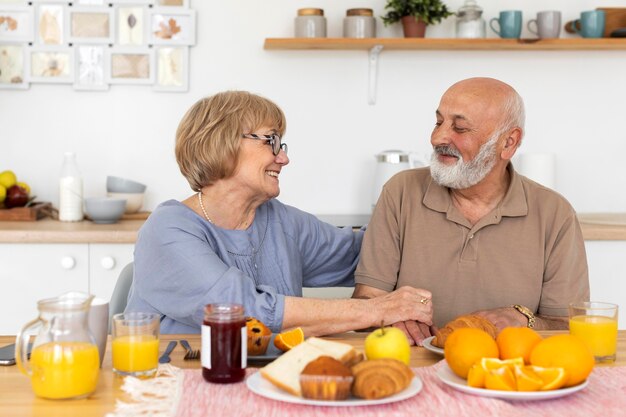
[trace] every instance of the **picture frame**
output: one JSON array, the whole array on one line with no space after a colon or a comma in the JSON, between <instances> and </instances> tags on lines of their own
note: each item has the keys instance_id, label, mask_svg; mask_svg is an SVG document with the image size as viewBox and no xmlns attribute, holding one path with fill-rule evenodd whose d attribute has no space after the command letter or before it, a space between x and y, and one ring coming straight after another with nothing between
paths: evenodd
<instances>
[{"instance_id":1,"label":"picture frame","mask_svg":"<svg viewBox=\"0 0 626 417\"><path fill-rule=\"evenodd\" d=\"M189 48L185 46L162 46L156 48L155 55L155 65L156 69L155 80L153 87L153 91L166 92L186 92L189 88Z\"/></svg>"},{"instance_id":2,"label":"picture frame","mask_svg":"<svg viewBox=\"0 0 626 417\"><path fill-rule=\"evenodd\" d=\"M195 37L196 15L195 10L178 8L153 8L149 13L149 39L148 43L152 45L185 45L190 46L195 44Z\"/></svg>"},{"instance_id":3,"label":"picture frame","mask_svg":"<svg viewBox=\"0 0 626 417\"><path fill-rule=\"evenodd\" d=\"M106 3L109 3L115 5L152 5L154 4L154 0L110 0Z\"/></svg>"},{"instance_id":4,"label":"picture frame","mask_svg":"<svg viewBox=\"0 0 626 417\"><path fill-rule=\"evenodd\" d=\"M105 49L107 67L105 73L105 79L108 84L124 84L147 85L153 84L155 79L154 49L146 47L145 48L129 47L116 47Z\"/></svg>"},{"instance_id":5,"label":"picture frame","mask_svg":"<svg viewBox=\"0 0 626 417\"><path fill-rule=\"evenodd\" d=\"M153 2L155 7L173 7L188 8L189 6L189 0L154 0Z\"/></svg>"},{"instance_id":6,"label":"picture frame","mask_svg":"<svg viewBox=\"0 0 626 417\"><path fill-rule=\"evenodd\" d=\"M28 6L9 4L6 5L0 4L0 42L21 42L26 43L33 42L34 34L34 15L33 8Z\"/></svg>"},{"instance_id":7,"label":"picture frame","mask_svg":"<svg viewBox=\"0 0 626 417\"><path fill-rule=\"evenodd\" d=\"M38 46L28 48L29 74L29 81L32 83L66 83L70 84L74 82L74 49L70 47L56 46Z\"/></svg>"},{"instance_id":8,"label":"picture frame","mask_svg":"<svg viewBox=\"0 0 626 417\"><path fill-rule=\"evenodd\" d=\"M67 7L66 19L67 37L68 42L75 44L92 44L96 43L113 44L115 36L114 10L108 7L92 6Z\"/></svg>"},{"instance_id":9,"label":"picture frame","mask_svg":"<svg viewBox=\"0 0 626 417\"><path fill-rule=\"evenodd\" d=\"M63 45L65 38L65 29L64 22L66 13L64 9L68 6L60 3L41 3L36 6L35 21L35 43L41 45Z\"/></svg>"},{"instance_id":10,"label":"picture frame","mask_svg":"<svg viewBox=\"0 0 626 417\"><path fill-rule=\"evenodd\" d=\"M123 46L144 46L148 44L148 27L147 23L148 12L148 8L140 5L132 4L134 5L114 5L116 26L115 34L116 40L116 45Z\"/></svg>"},{"instance_id":11,"label":"picture frame","mask_svg":"<svg viewBox=\"0 0 626 417\"><path fill-rule=\"evenodd\" d=\"M108 3L107 1L105 4L105 0L74 0L75 3L82 6L102 6Z\"/></svg>"},{"instance_id":12,"label":"picture frame","mask_svg":"<svg viewBox=\"0 0 626 417\"><path fill-rule=\"evenodd\" d=\"M105 45L75 45L75 78L73 86L75 90L82 91L105 91L109 90L109 85L106 80L107 58L105 50L109 47Z\"/></svg>"},{"instance_id":13,"label":"picture frame","mask_svg":"<svg viewBox=\"0 0 626 417\"><path fill-rule=\"evenodd\" d=\"M0 43L0 89L29 89L29 64L26 51L28 47L18 44L4 44Z\"/></svg>"}]
</instances>

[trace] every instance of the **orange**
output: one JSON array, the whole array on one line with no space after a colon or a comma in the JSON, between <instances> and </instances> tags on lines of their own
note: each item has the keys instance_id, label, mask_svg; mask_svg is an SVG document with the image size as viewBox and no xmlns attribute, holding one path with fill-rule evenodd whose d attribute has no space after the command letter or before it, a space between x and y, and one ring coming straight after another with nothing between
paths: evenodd
<instances>
[{"instance_id":1,"label":"orange","mask_svg":"<svg viewBox=\"0 0 626 417\"><path fill-rule=\"evenodd\" d=\"M514 367L514 373L517 387L517 391L537 391L541 389L544 384L544 380L538 375L534 372L533 367L529 366L518 366L520 365Z\"/></svg>"},{"instance_id":2,"label":"orange","mask_svg":"<svg viewBox=\"0 0 626 417\"><path fill-rule=\"evenodd\" d=\"M449 335L444 347L444 356L448 364L455 374L464 379L468 377L469 370L475 363L485 357L498 358L498 348L496 342L489 334L482 330L474 328L461 328L455 330Z\"/></svg>"},{"instance_id":3,"label":"orange","mask_svg":"<svg viewBox=\"0 0 626 417\"><path fill-rule=\"evenodd\" d=\"M516 383L514 374L508 366L504 366L494 370L490 370L485 376L485 386L487 389L509 391L516 391Z\"/></svg>"},{"instance_id":4,"label":"orange","mask_svg":"<svg viewBox=\"0 0 626 417\"><path fill-rule=\"evenodd\" d=\"M280 333L275 337L274 342L275 346L282 351L287 351L304 341L304 335L303 330L299 327L290 330L285 332Z\"/></svg>"},{"instance_id":5,"label":"orange","mask_svg":"<svg viewBox=\"0 0 626 417\"><path fill-rule=\"evenodd\" d=\"M555 390L561 388L566 382L568 378L567 374L563 368L556 367L552 368L546 368L535 366L528 366L524 368L528 368L530 370L542 380L542 385L541 390Z\"/></svg>"},{"instance_id":6,"label":"orange","mask_svg":"<svg viewBox=\"0 0 626 417\"><path fill-rule=\"evenodd\" d=\"M575 336L567 334L561 334L546 338L537 344L531 353L530 362L532 365L549 368L556 367L563 368L567 376L567 380L564 386L567 387L577 385L584 381L591 372L594 366L594 358L592 353L585 343L580 339Z\"/></svg>"},{"instance_id":7,"label":"orange","mask_svg":"<svg viewBox=\"0 0 626 417\"><path fill-rule=\"evenodd\" d=\"M530 363L530 355L533 349L542 339L542 338L537 332L532 329L524 327L507 327L498 334L496 341L499 349L500 359L506 359L522 357L526 365Z\"/></svg>"},{"instance_id":8,"label":"orange","mask_svg":"<svg viewBox=\"0 0 626 417\"><path fill-rule=\"evenodd\" d=\"M513 370L514 367L523 365L523 360L521 357L507 360L500 360L496 358L484 357L477 362L469 369L467 380L468 386L479 388L485 388L485 380L486 374L493 370L503 367L508 367Z\"/></svg>"}]
</instances>

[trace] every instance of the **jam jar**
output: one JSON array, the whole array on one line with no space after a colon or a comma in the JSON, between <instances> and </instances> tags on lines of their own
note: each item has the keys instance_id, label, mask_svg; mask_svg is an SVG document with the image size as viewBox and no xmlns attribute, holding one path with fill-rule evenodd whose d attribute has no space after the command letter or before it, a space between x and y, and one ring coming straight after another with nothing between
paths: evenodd
<instances>
[{"instance_id":1,"label":"jam jar","mask_svg":"<svg viewBox=\"0 0 626 417\"><path fill-rule=\"evenodd\" d=\"M206 305L204 311L204 319L202 329L202 350L201 354L202 374L206 381L216 383L234 383L243 381L247 364L247 331L244 314L244 307L239 304L216 303Z\"/></svg>"}]
</instances>

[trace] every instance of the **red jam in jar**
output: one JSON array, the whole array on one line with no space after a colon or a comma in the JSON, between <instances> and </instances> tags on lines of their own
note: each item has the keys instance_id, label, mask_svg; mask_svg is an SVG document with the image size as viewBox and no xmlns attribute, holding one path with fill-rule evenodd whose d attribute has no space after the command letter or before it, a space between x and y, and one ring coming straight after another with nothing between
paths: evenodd
<instances>
[{"instance_id":1,"label":"red jam in jar","mask_svg":"<svg viewBox=\"0 0 626 417\"><path fill-rule=\"evenodd\" d=\"M205 305L205 314L202 329L202 351L201 356L203 377L206 381L216 383L234 383L243 381L247 364L247 332L243 306L238 304L217 303Z\"/></svg>"}]
</instances>

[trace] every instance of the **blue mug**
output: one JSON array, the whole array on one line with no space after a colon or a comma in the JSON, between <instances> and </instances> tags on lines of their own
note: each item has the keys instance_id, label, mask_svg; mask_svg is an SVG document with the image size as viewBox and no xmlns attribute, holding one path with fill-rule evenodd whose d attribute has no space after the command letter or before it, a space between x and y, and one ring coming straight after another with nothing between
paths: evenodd
<instances>
[{"instance_id":1,"label":"blue mug","mask_svg":"<svg viewBox=\"0 0 626 417\"><path fill-rule=\"evenodd\" d=\"M574 28L575 32L581 34L585 38L599 38L603 37L605 28L605 12L600 10L594 10L592 11L586 11L581 13L581 18L574 21L572 27ZM580 24L581 29L577 29Z\"/></svg>"},{"instance_id":2,"label":"blue mug","mask_svg":"<svg viewBox=\"0 0 626 417\"><path fill-rule=\"evenodd\" d=\"M490 21L490 26L492 30L502 38L517 39L521 37L522 23L522 11L516 10L509 11L501 11L499 14L499 18L492 18ZM496 21L501 29L499 31L493 26Z\"/></svg>"}]
</instances>

